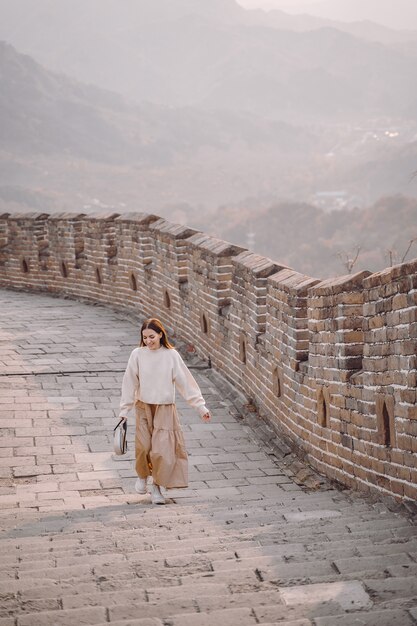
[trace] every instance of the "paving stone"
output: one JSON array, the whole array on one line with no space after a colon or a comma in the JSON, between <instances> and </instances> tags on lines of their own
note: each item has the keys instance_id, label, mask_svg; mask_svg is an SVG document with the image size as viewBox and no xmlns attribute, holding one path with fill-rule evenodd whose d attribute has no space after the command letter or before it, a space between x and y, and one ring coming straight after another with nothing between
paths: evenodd
<instances>
[{"instance_id":1,"label":"paving stone","mask_svg":"<svg viewBox=\"0 0 417 626\"><path fill-rule=\"evenodd\" d=\"M259 577L257 571L252 568L237 568L234 564L229 569L212 572L197 572L186 575L184 574L180 579L180 583L185 586L189 583L194 585L200 583L210 585L219 584L230 585L232 580L234 585L241 585L241 586L257 584Z\"/></svg>"},{"instance_id":2,"label":"paving stone","mask_svg":"<svg viewBox=\"0 0 417 626\"><path fill-rule=\"evenodd\" d=\"M195 464L197 469L202 472L206 472L217 471L222 472L226 470L231 470L236 469L236 465L233 463L218 463L214 466L211 462L207 462L209 463Z\"/></svg>"},{"instance_id":3,"label":"paving stone","mask_svg":"<svg viewBox=\"0 0 417 626\"><path fill-rule=\"evenodd\" d=\"M406 611L398 610L388 610L384 611L372 611L368 613L360 612L356 612L351 614L328 617L323 617L315 618L315 626L414 626L414 621Z\"/></svg>"},{"instance_id":4,"label":"paving stone","mask_svg":"<svg viewBox=\"0 0 417 626\"><path fill-rule=\"evenodd\" d=\"M399 577L373 580L365 579L364 584L367 590L371 593L372 597L380 601L387 601L387 600L411 597L417 597L417 578L412 576L408 577L402 578Z\"/></svg>"},{"instance_id":5,"label":"paving stone","mask_svg":"<svg viewBox=\"0 0 417 626\"><path fill-rule=\"evenodd\" d=\"M407 577L412 576L417 577L417 564L389 565L389 555L387 558L388 563L387 564L386 571L390 576L397 577Z\"/></svg>"},{"instance_id":6,"label":"paving stone","mask_svg":"<svg viewBox=\"0 0 417 626\"><path fill-rule=\"evenodd\" d=\"M289 579L306 578L312 578L320 576L334 576L336 575L330 563L326 561L316 561L312 562L286 563L277 563L272 566L260 566L259 570L260 574L264 580L276 580L281 581Z\"/></svg>"},{"instance_id":7,"label":"paving stone","mask_svg":"<svg viewBox=\"0 0 417 626\"><path fill-rule=\"evenodd\" d=\"M78 578L91 577L91 568L89 564L80 565L65 567L56 567L48 569L43 568L36 570L21 570L19 573L19 578L24 579L26 578L31 579L39 575L43 580L47 579L56 580L63 580L77 577Z\"/></svg>"},{"instance_id":8,"label":"paving stone","mask_svg":"<svg viewBox=\"0 0 417 626\"><path fill-rule=\"evenodd\" d=\"M288 620L291 623L300 619L300 613L306 612L298 610L294 607L289 607L284 605L274 604L269 605L255 606L253 610L258 622L262 624L267 623L282 624L282 622L286 623ZM332 613L331 609L332 607L328 605L326 615L331 615ZM313 617L314 613L309 606L308 614ZM337 604L338 608L338 613L340 613L340 608Z\"/></svg>"},{"instance_id":9,"label":"paving stone","mask_svg":"<svg viewBox=\"0 0 417 626\"><path fill-rule=\"evenodd\" d=\"M72 608L79 608L79 605L72 606L68 606L68 597L81 597L85 594L89 594L93 595L99 592L99 589L95 583L91 582L88 583L84 581L79 585L71 582L65 581L58 584L51 581L40 581L40 586L23 588L19 590L19 595L23 602L27 602L44 598L46 599L55 598L59 594L61 595L61 599L66 598L67 600L67 606L62 607L65 609Z\"/></svg>"},{"instance_id":10,"label":"paving stone","mask_svg":"<svg viewBox=\"0 0 417 626\"><path fill-rule=\"evenodd\" d=\"M223 626L235 626L238 624L242 626L251 625L257 623L252 611L250 609L240 608L238 609L227 609L219 611L214 611L210 613L183 614L177 615L173 618L172 623L173 626L217 626L217 624L221 624Z\"/></svg>"},{"instance_id":11,"label":"paving stone","mask_svg":"<svg viewBox=\"0 0 417 626\"><path fill-rule=\"evenodd\" d=\"M181 589L181 598L194 598L200 595L225 595L228 591L227 584L213 583L192 583ZM178 597L179 592L177 588L147 588L147 592L149 600L152 603L164 602L170 599Z\"/></svg>"},{"instance_id":12,"label":"paving stone","mask_svg":"<svg viewBox=\"0 0 417 626\"><path fill-rule=\"evenodd\" d=\"M120 621L111 621L112 626L164 626L163 622L157 618L138 618L136 619L131 619ZM105 624L100 624L96 626L107 626L108 622Z\"/></svg>"},{"instance_id":13,"label":"paving stone","mask_svg":"<svg viewBox=\"0 0 417 626\"><path fill-rule=\"evenodd\" d=\"M225 609L235 607L255 607L259 605L266 605L275 603L277 605L282 604L278 589L269 589L265 591L258 589L257 590L238 593L234 593L225 595L209 596L200 596L196 598L196 602L201 612L210 612L214 610ZM282 606L282 615L288 615L288 609Z\"/></svg>"},{"instance_id":14,"label":"paving stone","mask_svg":"<svg viewBox=\"0 0 417 626\"><path fill-rule=\"evenodd\" d=\"M407 553L413 558L417 561L416 554L412 555L412 551L417 549L417 543L412 540L401 543L385 544L358 545L357 550L360 556L388 555L391 554Z\"/></svg>"},{"instance_id":15,"label":"paving stone","mask_svg":"<svg viewBox=\"0 0 417 626\"><path fill-rule=\"evenodd\" d=\"M64 610L50 612L30 613L32 614L18 616L17 621L17 626L74 626L74 624L82 626L91 626L106 621L106 609L97 607L83 607L82 609Z\"/></svg>"},{"instance_id":16,"label":"paving stone","mask_svg":"<svg viewBox=\"0 0 417 626\"><path fill-rule=\"evenodd\" d=\"M388 556L366 557L347 559L339 559L334 562L338 570L342 574L346 574L358 572L375 572L382 571L389 566L398 565L406 566L410 563L411 565L411 559L405 552L400 554L389 554Z\"/></svg>"},{"instance_id":17,"label":"paving stone","mask_svg":"<svg viewBox=\"0 0 417 626\"><path fill-rule=\"evenodd\" d=\"M358 581L342 581L326 584L319 584L296 586L280 589L280 594L285 604L289 605L306 604L317 604L332 601L338 604L344 610L348 611L366 608L370 608L372 603L369 596L366 592L362 583Z\"/></svg>"},{"instance_id":18,"label":"paving stone","mask_svg":"<svg viewBox=\"0 0 417 626\"><path fill-rule=\"evenodd\" d=\"M308 619L298 619L300 620L295 620L287 621L287 620L279 622L279 626L312 626L312 622ZM262 626L277 626L276 623L270 623L262 622Z\"/></svg>"},{"instance_id":19,"label":"paving stone","mask_svg":"<svg viewBox=\"0 0 417 626\"><path fill-rule=\"evenodd\" d=\"M338 518L342 517L342 513L340 511L328 510L309 511L289 513L284 513L285 519L290 522L301 522L309 520L323 519Z\"/></svg>"},{"instance_id":20,"label":"paving stone","mask_svg":"<svg viewBox=\"0 0 417 626\"><path fill-rule=\"evenodd\" d=\"M173 597L168 601L161 601L157 603L149 602L131 602L121 605L109 607L109 614L111 622L121 620L126 620L135 619L139 616L146 618L158 617L162 619L170 617L177 614L192 613L197 613L196 604L193 598L181 598L180 589L177 588L177 598Z\"/></svg>"}]
</instances>

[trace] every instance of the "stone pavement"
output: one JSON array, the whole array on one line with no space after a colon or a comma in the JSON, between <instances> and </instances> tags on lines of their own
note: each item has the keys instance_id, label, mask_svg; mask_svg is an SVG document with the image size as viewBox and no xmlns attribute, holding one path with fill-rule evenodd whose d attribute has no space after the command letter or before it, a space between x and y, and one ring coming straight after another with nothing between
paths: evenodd
<instances>
[{"instance_id":1,"label":"stone pavement","mask_svg":"<svg viewBox=\"0 0 417 626\"><path fill-rule=\"evenodd\" d=\"M377 501L324 485L314 492L295 482L284 456L264 448L246 420L236 419L236 411L203 370L194 371L213 414L212 423L203 425L181 399L178 403L190 456L190 489L171 491L167 507L152 507L149 497L134 494L133 423L130 423L130 450L126 458L114 458L111 453L111 431L115 424L123 369L138 337L138 325L109 309L49 297L3 291L0 295L0 423L2 430L0 453L0 555L0 626L63 626L112 624L116 626L243 626L252 624L294 626L409 626L417 624L417 528L401 511Z\"/></svg>"}]
</instances>

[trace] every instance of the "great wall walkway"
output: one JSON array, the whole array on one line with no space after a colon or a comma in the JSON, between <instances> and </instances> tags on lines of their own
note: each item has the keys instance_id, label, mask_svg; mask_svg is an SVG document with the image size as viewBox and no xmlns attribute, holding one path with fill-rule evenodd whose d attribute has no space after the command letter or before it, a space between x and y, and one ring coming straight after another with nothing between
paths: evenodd
<instances>
[{"instance_id":1,"label":"great wall walkway","mask_svg":"<svg viewBox=\"0 0 417 626\"><path fill-rule=\"evenodd\" d=\"M167 507L152 507L148 496L135 495L131 444L127 458L112 458L110 441L119 399L122 372L138 334L137 325L108 309L42 296L0 290L0 422L2 429L0 456L1 585L0 626L62 626L112 624L116 626L235 626L277 624L284 626L409 626L417 624L417 529L403 512L380 502L324 485L314 492L295 482L283 455L263 448L245 420L235 418L235 409L202 370L195 372L214 416L210 425L202 424L180 399L178 403L190 455L190 490L171 492Z\"/></svg>"}]
</instances>

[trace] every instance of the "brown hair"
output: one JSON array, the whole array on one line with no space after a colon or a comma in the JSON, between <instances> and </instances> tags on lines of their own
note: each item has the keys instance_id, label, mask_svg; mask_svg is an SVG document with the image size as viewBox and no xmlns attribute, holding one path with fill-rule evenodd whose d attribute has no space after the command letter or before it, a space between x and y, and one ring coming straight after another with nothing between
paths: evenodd
<instances>
[{"instance_id":1,"label":"brown hair","mask_svg":"<svg viewBox=\"0 0 417 626\"><path fill-rule=\"evenodd\" d=\"M160 341L162 346L166 348L171 349L175 347L169 342L165 328L159 320L155 318L151 318L144 321L141 328L140 335L140 347L146 346L143 340L143 331L146 329L151 329L158 333L163 333Z\"/></svg>"}]
</instances>

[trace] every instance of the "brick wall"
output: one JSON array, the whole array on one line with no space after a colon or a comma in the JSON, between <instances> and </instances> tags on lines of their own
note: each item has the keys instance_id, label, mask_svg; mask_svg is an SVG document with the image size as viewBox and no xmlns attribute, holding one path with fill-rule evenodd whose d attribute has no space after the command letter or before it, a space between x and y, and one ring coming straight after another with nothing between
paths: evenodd
<instances>
[{"instance_id":1,"label":"brick wall","mask_svg":"<svg viewBox=\"0 0 417 626\"><path fill-rule=\"evenodd\" d=\"M149 316L156 316L191 345L219 371L256 404L260 413L273 423L278 434L284 436L318 471L350 487L417 500L417 260L371 275L369 271L322 282L226 242L149 214L102 215L53 214L27 214L0 215L0 286L85 298Z\"/></svg>"}]
</instances>

